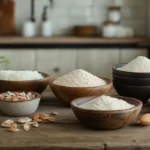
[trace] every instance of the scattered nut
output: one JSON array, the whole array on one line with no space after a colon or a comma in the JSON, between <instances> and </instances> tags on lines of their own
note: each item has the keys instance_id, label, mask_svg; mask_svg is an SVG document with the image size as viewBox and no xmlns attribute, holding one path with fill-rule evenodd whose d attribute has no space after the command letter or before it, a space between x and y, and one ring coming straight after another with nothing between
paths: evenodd
<instances>
[{"instance_id":1,"label":"scattered nut","mask_svg":"<svg viewBox=\"0 0 150 150\"><path fill-rule=\"evenodd\" d=\"M16 123L12 123L11 126L11 128L17 128L17 124Z\"/></svg>"},{"instance_id":2,"label":"scattered nut","mask_svg":"<svg viewBox=\"0 0 150 150\"><path fill-rule=\"evenodd\" d=\"M39 114L39 117L42 121L45 117L49 117L49 115L48 114Z\"/></svg>"},{"instance_id":3,"label":"scattered nut","mask_svg":"<svg viewBox=\"0 0 150 150\"><path fill-rule=\"evenodd\" d=\"M8 120L7 120L1 123L2 128L3 127L7 127L7 128L11 127L11 125L13 122L14 121L10 119Z\"/></svg>"},{"instance_id":4,"label":"scattered nut","mask_svg":"<svg viewBox=\"0 0 150 150\"><path fill-rule=\"evenodd\" d=\"M38 114L34 114L32 117L33 120L37 121L40 117L40 115Z\"/></svg>"},{"instance_id":5,"label":"scattered nut","mask_svg":"<svg viewBox=\"0 0 150 150\"><path fill-rule=\"evenodd\" d=\"M26 117L18 119L18 121L16 122L21 123L26 123L31 121L33 119Z\"/></svg>"},{"instance_id":6,"label":"scattered nut","mask_svg":"<svg viewBox=\"0 0 150 150\"><path fill-rule=\"evenodd\" d=\"M20 130L17 128L9 128L8 131L12 132L16 132Z\"/></svg>"},{"instance_id":7,"label":"scattered nut","mask_svg":"<svg viewBox=\"0 0 150 150\"><path fill-rule=\"evenodd\" d=\"M52 112L52 115L57 115L59 113L55 112Z\"/></svg>"},{"instance_id":8,"label":"scattered nut","mask_svg":"<svg viewBox=\"0 0 150 150\"><path fill-rule=\"evenodd\" d=\"M30 124L26 123L23 125L23 129L26 131L28 131L30 128Z\"/></svg>"},{"instance_id":9,"label":"scattered nut","mask_svg":"<svg viewBox=\"0 0 150 150\"><path fill-rule=\"evenodd\" d=\"M139 117L138 121L136 122L139 124L143 126L149 126L150 124L150 113L146 113L148 114L145 114Z\"/></svg>"},{"instance_id":10,"label":"scattered nut","mask_svg":"<svg viewBox=\"0 0 150 150\"><path fill-rule=\"evenodd\" d=\"M34 126L32 127L37 127L35 128L39 127L39 126L38 122L34 121L32 125Z\"/></svg>"},{"instance_id":11,"label":"scattered nut","mask_svg":"<svg viewBox=\"0 0 150 150\"><path fill-rule=\"evenodd\" d=\"M52 117L46 117L43 119L51 122L54 122L56 120Z\"/></svg>"}]
</instances>

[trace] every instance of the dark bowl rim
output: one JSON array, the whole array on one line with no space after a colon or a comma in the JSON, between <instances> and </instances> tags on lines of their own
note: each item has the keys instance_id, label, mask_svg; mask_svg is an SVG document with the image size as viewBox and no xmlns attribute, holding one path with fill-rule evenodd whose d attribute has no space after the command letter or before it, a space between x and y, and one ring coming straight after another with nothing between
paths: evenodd
<instances>
[{"instance_id":1,"label":"dark bowl rim","mask_svg":"<svg viewBox=\"0 0 150 150\"><path fill-rule=\"evenodd\" d=\"M50 82L50 86L52 84L53 85L64 88L78 89L94 88L102 88L107 87L112 85L112 80L108 78L102 77L100 77L96 76L99 78L103 79L107 84L101 86L87 87L71 87L58 85L53 83L54 81L54 79L55 81L57 77L50 77L49 84Z\"/></svg>"},{"instance_id":2,"label":"dark bowl rim","mask_svg":"<svg viewBox=\"0 0 150 150\"><path fill-rule=\"evenodd\" d=\"M120 84L114 81L113 80L113 84L116 84L120 86L129 87L141 87L139 88L145 87L150 88L150 86L142 85L144 86L140 86L134 85L136 86L132 85L128 85Z\"/></svg>"},{"instance_id":3,"label":"dark bowl rim","mask_svg":"<svg viewBox=\"0 0 150 150\"><path fill-rule=\"evenodd\" d=\"M143 106L143 103L139 100L135 98L128 97L122 96L110 96L112 97L119 98L123 100L125 100L122 98L131 99L139 103L133 107L128 109L118 110L96 110L84 109L79 107L73 104L80 99L90 98L94 98L92 99L91 99L92 101L95 97L96 98L100 96L88 96L90 97L86 97L78 98L76 99L71 102L71 108L73 108L73 107L78 110L81 111L91 112L98 113L118 113L122 112L123 113L124 112L133 111Z\"/></svg>"},{"instance_id":4,"label":"dark bowl rim","mask_svg":"<svg viewBox=\"0 0 150 150\"><path fill-rule=\"evenodd\" d=\"M17 101L11 102L13 101L8 101L0 99L1 102L12 103L22 103L36 100L41 98L41 95L39 93L31 91L26 91L28 92L34 93L36 96L37 97L26 101ZM22 92L20 91L10 91L13 92ZM6 92L1 92L0 94L4 93ZM25 91L21 91L24 92L25 92Z\"/></svg>"},{"instance_id":5,"label":"dark bowl rim","mask_svg":"<svg viewBox=\"0 0 150 150\"><path fill-rule=\"evenodd\" d=\"M141 72L132 72L119 70L115 67L118 65L124 65L128 63L117 63L119 64L115 64L112 68L114 70L118 72L121 72L125 74L129 74L129 73L133 75L138 75L136 74L142 75L140 74L145 75L143 74L147 75L150 75L150 72L143 72L145 73ZM112 73L115 74L115 72Z\"/></svg>"},{"instance_id":6,"label":"dark bowl rim","mask_svg":"<svg viewBox=\"0 0 150 150\"><path fill-rule=\"evenodd\" d=\"M43 72L37 71L39 73L44 77L40 79L30 80L18 80L20 81L16 80L18 81L14 80L0 80L0 82L33 82L34 80L34 82L38 81L42 81L46 79L49 79L50 78L50 74L49 76L48 74Z\"/></svg>"}]
</instances>

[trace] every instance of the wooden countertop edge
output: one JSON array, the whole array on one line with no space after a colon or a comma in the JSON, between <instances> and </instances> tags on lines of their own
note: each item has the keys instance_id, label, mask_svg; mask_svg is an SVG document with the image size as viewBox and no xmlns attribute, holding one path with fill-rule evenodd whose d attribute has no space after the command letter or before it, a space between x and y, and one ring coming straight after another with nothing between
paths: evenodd
<instances>
[{"instance_id":1,"label":"wooden countertop edge","mask_svg":"<svg viewBox=\"0 0 150 150\"><path fill-rule=\"evenodd\" d=\"M0 37L0 44L149 44L150 42L150 38L144 37L125 38L103 38L95 37L91 38L83 37L72 37L66 36L60 37L62 36L56 37L52 37L48 38L40 37L27 38L16 36L12 37Z\"/></svg>"}]
</instances>

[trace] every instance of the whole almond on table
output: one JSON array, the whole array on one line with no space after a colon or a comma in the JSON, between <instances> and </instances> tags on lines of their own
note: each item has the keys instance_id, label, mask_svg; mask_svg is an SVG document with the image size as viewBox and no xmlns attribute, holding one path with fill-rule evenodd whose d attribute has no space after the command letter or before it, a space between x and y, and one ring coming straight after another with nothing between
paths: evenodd
<instances>
[{"instance_id":1,"label":"whole almond on table","mask_svg":"<svg viewBox=\"0 0 150 150\"><path fill-rule=\"evenodd\" d=\"M17 128L9 128L8 131L12 132L16 132L20 130Z\"/></svg>"},{"instance_id":2,"label":"whole almond on table","mask_svg":"<svg viewBox=\"0 0 150 150\"><path fill-rule=\"evenodd\" d=\"M139 117L138 122L139 125L146 126L150 126L150 113L146 113L148 114L145 114Z\"/></svg>"},{"instance_id":3,"label":"whole almond on table","mask_svg":"<svg viewBox=\"0 0 150 150\"><path fill-rule=\"evenodd\" d=\"M55 112L52 112L52 115L57 115L59 113Z\"/></svg>"},{"instance_id":4,"label":"whole almond on table","mask_svg":"<svg viewBox=\"0 0 150 150\"><path fill-rule=\"evenodd\" d=\"M11 127L11 125L13 122L13 120L9 119L1 123L2 128L3 127L7 127L7 128Z\"/></svg>"},{"instance_id":5,"label":"whole almond on table","mask_svg":"<svg viewBox=\"0 0 150 150\"><path fill-rule=\"evenodd\" d=\"M40 115L38 114L34 114L32 117L33 120L37 121L40 117Z\"/></svg>"},{"instance_id":6,"label":"whole almond on table","mask_svg":"<svg viewBox=\"0 0 150 150\"><path fill-rule=\"evenodd\" d=\"M44 120L45 117L49 117L49 115L47 114L39 114L39 119Z\"/></svg>"},{"instance_id":7,"label":"whole almond on table","mask_svg":"<svg viewBox=\"0 0 150 150\"><path fill-rule=\"evenodd\" d=\"M55 119L52 117L45 117L44 120L52 122L55 122Z\"/></svg>"},{"instance_id":8,"label":"whole almond on table","mask_svg":"<svg viewBox=\"0 0 150 150\"><path fill-rule=\"evenodd\" d=\"M28 131L30 128L30 124L26 123L23 125L23 129L26 131Z\"/></svg>"}]
</instances>

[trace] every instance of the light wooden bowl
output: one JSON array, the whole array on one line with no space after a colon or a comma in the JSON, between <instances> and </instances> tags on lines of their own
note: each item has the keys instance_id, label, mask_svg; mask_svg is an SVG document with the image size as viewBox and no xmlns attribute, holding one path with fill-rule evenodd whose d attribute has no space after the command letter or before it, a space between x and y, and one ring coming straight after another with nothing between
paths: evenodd
<instances>
[{"instance_id":1,"label":"light wooden bowl","mask_svg":"<svg viewBox=\"0 0 150 150\"><path fill-rule=\"evenodd\" d=\"M107 84L103 86L91 87L67 87L54 84L53 85L53 81L57 78L50 78L49 84L52 90L52 91L58 99L59 99L64 103L68 105L70 105L72 100L76 99L76 98L92 96L100 96L106 94L111 90L112 86L112 81L110 79L104 78L102 76L102 79L106 81Z\"/></svg>"}]
</instances>

